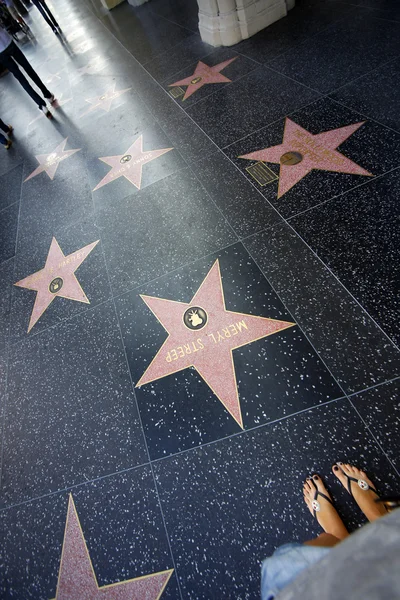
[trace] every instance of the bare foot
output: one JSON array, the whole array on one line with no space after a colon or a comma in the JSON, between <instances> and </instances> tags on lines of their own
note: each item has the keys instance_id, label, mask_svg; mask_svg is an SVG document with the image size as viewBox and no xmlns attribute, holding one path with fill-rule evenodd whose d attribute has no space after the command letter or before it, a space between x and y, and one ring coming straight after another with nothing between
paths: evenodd
<instances>
[{"instance_id":1,"label":"bare foot","mask_svg":"<svg viewBox=\"0 0 400 600\"><path fill-rule=\"evenodd\" d=\"M378 494L374 490L374 485L368 478L365 472L349 464L338 463L332 467L333 472L342 484L352 495L360 508L369 521L373 521L387 513L386 509L382 504L374 502L378 498ZM353 480L348 478L353 478Z\"/></svg>"},{"instance_id":2,"label":"bare foot","mask_svg":"<svg viewBox=\"0 0 400 600\"><path fill-rule=\"evenodd\" d=\"M303 487L304 500L311 513L316 516L318 522L326 533L330 534L341 540L349 535L343 523L336 510L331 502L331 498L319 475L314 475L306 480ZM322 496L325 495L329 500Z\"/></svg>"}]
</instances>

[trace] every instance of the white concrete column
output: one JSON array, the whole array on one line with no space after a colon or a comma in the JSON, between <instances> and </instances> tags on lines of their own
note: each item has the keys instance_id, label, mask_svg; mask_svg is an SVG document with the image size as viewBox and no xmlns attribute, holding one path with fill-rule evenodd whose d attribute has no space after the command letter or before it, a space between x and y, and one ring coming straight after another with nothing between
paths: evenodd
<instances>
[{"instance_id":1,"label":"white concrete column","mask_svg":"<svg viewBox=\"0 0 400 600\"><path fill-rule=\"evenodd\" d=\"M253 35L286 15L288 10L294 6L295 0L197 0L199 7L199 28L203 41L215 46L230 46Z\"/></svg>"}]
</instances>

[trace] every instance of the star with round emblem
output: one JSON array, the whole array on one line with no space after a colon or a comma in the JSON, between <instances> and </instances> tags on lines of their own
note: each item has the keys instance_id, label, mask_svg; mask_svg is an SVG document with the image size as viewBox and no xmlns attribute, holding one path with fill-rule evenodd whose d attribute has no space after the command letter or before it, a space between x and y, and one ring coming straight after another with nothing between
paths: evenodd
<instances>
[{"instance_id":1,"label":"star with round emblem","mask_svg":"<svg viewBox=\"0 0 400 600\"><path fill-rule=\"evenodd\" d=\"M314 169L357 175L372 176L372 174L339 152L337 148L364 124L364 121L317 134L312 134L290 119L286 117L282 144L255 151L238 157L248 160L280 164L280 172L278 192L278 199L282 196Z\"/></svg>"},{"instance_id":2,"label":"star with round emblem","mask_svg":"<svg viewBox=\"0 0 400 600\"><path fill-rule=\"evenodd\" d=\"M68 158L80 150L81 149L76 149L64 150L68 139L66 137L51 153L47 154L37 155L35 156L40 165L23 181L25 182L38 175L43 172L46 172L50 179L53 180L57 170L59 163Z\"/></svg>"},{"instance_id":3,"label":"star with round emblem","mask_svg":"<svg viewBox=\"0 0 400 600\"><path fill-rule=\"evenodd\" d=\"M119 155L99 158L99 159L113 168L108 173L97 185L93 191L95 191L107 184L121 177L123 177L133 184L137 189L141 189L142 171L144 165L154 160L173 149L169 148L154 150L149 150L143 151L143 137L141 134L130 147L123 154Z\"/></svg>"},{"instance_id":4,"label":"star with round emblem","mask_svg":"<svg viewBox=\"0 0 400 600\"><path fill-rule=\"evenodd\" d=\"M101 109L105 112L109 112L113 101L127 92L132 89L132 87L121 90L116 90L116 82L108 89L101 96L87 99L85 100L91 105L89 109L82 114L83 116L97 109Z\"/></svg>"},{"instance_id":5,"label":"star with round emblem","mask_svg":"<svg viewBox=\"0 0 400 600\"><path fill-rule=\"evenodd\" d=\"M211 67L201 61L199 61L194 73L188 77L169 85L169 87L182 86L187 86L187 88L183 100L185 100L205 85L219 83L228 83L232 81L221 73L221 71L234 61L237 57L233 58Z\"/></svg>"},{"instance_id":6,"label":"star with round emblem","mask_svg":"<svg viewBox=\"0 0 400 600\"><path fill-rule=\"evenodd\" d=\"M217 259L190 302L186 303L148 296L140 296L167 332L168 337L136 385L139 387L193 366L242 429L243 425L232 352L233 350L294 326L294 323L230 311L226 310L219 263Z\"/></svg>"},{"instance_id":7,"label":"star with round emblem","mask_svg":"<svg viewBox=\"0 0 400 600\"><path fill-rule=\"evenodd\" d=\"M56 297L60 297L89 304L90 303L74 273L92 251L99 241L98 240L66 256L63 253L56 239L53 237L44 268L34 273L14 284L16 286L36 291L37 292L28 328L28 333L43 314Z\"/></svg>"},{"instance_id":8,"label":"star with round emblem","mask_svg":"<svg viewBox=\"0 0 400 600\"><path fill-rule=\"evenodd\" d=\"M163 571L99 587L72 495L70 493L62 550L55 600L159 600L172 574L173 569Z\"/></svg>"}]
</instances>

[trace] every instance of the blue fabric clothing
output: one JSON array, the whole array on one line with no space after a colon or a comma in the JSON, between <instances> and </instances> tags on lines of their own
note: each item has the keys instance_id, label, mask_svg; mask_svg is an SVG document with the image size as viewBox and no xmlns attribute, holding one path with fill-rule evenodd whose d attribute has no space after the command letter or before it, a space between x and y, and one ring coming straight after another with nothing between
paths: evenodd
<instances>
[{"instance_id":1,"label":"blue fabric clothing","mask_svg":"<svg viewBox=\"0 0 400 600\"><path fill-rule=\"evenodd\" d=\"M297 543L288 543L276 549L273 555L263 561L261 569L261 596L262 600L273 600L278 593L298 576L303 570L319 561L327 555L331 550L330 548L307 546Z\"/></svg>"}]
</instances>

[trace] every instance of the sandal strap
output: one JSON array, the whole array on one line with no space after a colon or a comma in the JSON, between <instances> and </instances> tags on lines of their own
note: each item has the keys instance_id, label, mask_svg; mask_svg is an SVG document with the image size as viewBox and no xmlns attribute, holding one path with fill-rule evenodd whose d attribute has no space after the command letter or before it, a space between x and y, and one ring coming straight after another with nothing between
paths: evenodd
<instances>
[{"instance_id":1,"label":"sandal strap","mask_svg":"<svg viewBox=\"0 0 400 600\"><path fill-rule=\"evenodd\" d=\"M354 482L358 485L361 480L354 477L350 476L339 466L340 469L347 479L347 489L350 494L350 495L354 497L352 489L352 482ZM378 497L379 495L377 491L373 486L369 485L368 488L369 489L374 492Z\"/></svg>"},{"instance_id":2,"label":"sandal strap","mask_svg":"<svg viewBox=\"0 0 400 600\"><path fill-rule=\"evenodd\" d=\"M311 478L310 480L312 483L315 489L314 498L313 496L313 501L317 501L318 497L320 496L324 498L326 500L333 506L333 503L331 499L325 494L319 490L315 483L313 479ZM313 513L313 515L316 519L316 511L314 508Z\"/></svg>"}]
</instances>

